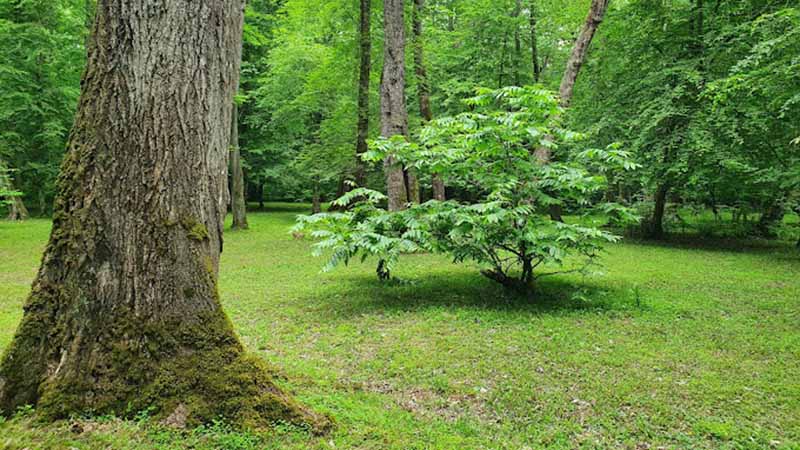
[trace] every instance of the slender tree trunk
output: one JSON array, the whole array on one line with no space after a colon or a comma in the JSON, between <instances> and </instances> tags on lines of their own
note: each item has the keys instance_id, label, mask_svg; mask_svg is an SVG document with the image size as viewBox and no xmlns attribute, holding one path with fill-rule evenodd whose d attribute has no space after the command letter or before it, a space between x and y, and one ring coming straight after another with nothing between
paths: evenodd
<instances>
[{"instance_id":1,"label":"slender tree trunk","mask_svg":"<svg viewBox=\"0 0 800 450\"><path fill-rule=\"evenodd\" d=\"M277 388L263 362L246 354L221 306L217 286L227 179L227 159L233 95L238 82L243 14L242 0L172 0L168 2L101 0L98 5L79 105L61 171L50 239L19 327L0 364L0 413L11 414L20 405L33 404L44 418L62 418L87 412L125 414L152 407L172 425L209 421L220 416L237 424L265 426L277 420L308 424L322 431L328 420L305 409Z\"/></svg>"},{"instance_id":2,"label":"slender tree trunk","mask_svg":"<svg viewBox=\"0 0 800 450\"><path fill-rule=\"evenodd\" d=\"M237 230L245 230L249 228L246 213L246 205L244 176L241 161L241 156L239 143L238 122L238 106L234 103L233 108L230 141L230 146L232 185L232 198L231 205L233 220L232 229Z\"/></svg>"},{"instance_id":3,"label":"slender tree trunk","mask_svg":"<svg viewBox=\"0 0 800 450\"><path fill-rule=\"evenodd\" d=\"M355 180L357 185L363 188L366 184L366 163L360 158L368 149L367 141L369 133L369 119L370 107L369 103L371 68L371 0L360 0L360 27L359 31L360 57L360 67L358 97L358 114L356 156L356 173Z\"/></svg>"},{"instance_id":4,"label":"slender tree trunk","mask_svg":"<svg viewBox=\"0 0 800 450\"><path fill-rule=\"evenodd\" d=\"M29 212L24 204L23 199L19 196L13 196L10 200L8 219L14 221L21 221L29 219Z\"/></svg>"},{"instance_id":5,"label":"slender tree trunk","mask_svg":"<svg viewBox=\"0 0 800 450\"><path fill-rule=\"evenodd\" d=\"M569 107L573 94L574 87L581 68L586 58L587 53L594 36L606 13L610 0L593 0L591 5L590 10L581 32L576 41L573 47L572 52L567 62L567 66L563 76L560 88L560 102L563 107Z\"/></svg>"},{"instance_id":6,"label":"slender tree trunk","mask_svg":"<svg viewBox=\"0 0 800 450\"><path fill-rule=\"evenodd\" d=\"M21 197L16 195L6 199L8 203L8 220L16 221L19 220L27 220L29 217L29 213ZM14 184L11 177L8 173L4 162L0 160L0 190L4 190L12 192L16 192L14 188Z\"/></svg>"},{"instance_id":7,"label":"slender tree trunk","mask_svg":"<svg viewBox=\"0 0 800 450\"><path fill-rule=\"evenodd\" d=\"M669 190L669 186L665 183L658 185L655 196L653 214L649 226L649 234L651 238L658 239L663 238L664 234L663 221L666 209L667 197Z\"/></svg>"},{"instance_id":8,"label":"slender tree trunk","mask_svg":"<svg viewBox=\"0 0 800 450\"><path fill-rule=\"evenodd\" d=\"M320 186L320 182L319 177L315 177L313 181L312 194L312 214L318 214L322 212L321 203Z\"/></svg>"},{"instance_id":9,"label":"slender tree trunk","mask_svg":"<svg viewBox=\"0 0 800 450\"><path fill-rule=\"evenodd\" d=\"M506 62L508 42L508 34L504 35L502 48L501 55L499 62L498 73L498 88L502 88L505 84L505 80Z\"/></svg>"},{"instance_id":10,"label":"slender tree trunk","mask_svg":"<svg viewBox=\"0 0 800 450\"><path fill-rule=\"evenodd\" d=\"M514 41L515 48L514 59L512 66L514 72L513 74L514 86L521 86L520 60L522 59L521 35L519 26L515 22ZM512 14L513 19L518 19L522 10L522 5L521 0L516 0L515 4L515 8Z\"/></svg>"},{"instance_id":11,"label":"slender tree trunk","mask_svg":"<svg viewBox=\"0 0 800 450\"><path fill-rule=\"evenodd\" d=\"M433 115L430 98L430 85L425 64L424 51L423 18L425 10L425 0L414 0L413 10L412 25L414 40L414 53L415 73L417 80L418 96L420 113L424 124L428 123L433 119ZM439 174L432 174L433 195L435 200L444 201L446 197L444 181Z\"/></svg>"},{"instance_id":12,"label":"slender tree trunk","mask_svg":"<svg viewBox=\"0 0 800 450\"><path fill-rule=\"evenodd\" d=\"M592 0L589 13L585 21L582 29L574 44L563 75L560 90L560 106L566 108L570 105L576 80L587 55L589 47L596 32L605 15L610 0ZM535 156L541 164L548 164L552 158L552 154L550 148L546 146L540 146L534 151ZM553 205L550 209L550 215L553 220L563 222L562 215L562 209L560 205ZM552 140L552 136L547 138Z\"/></svg>"},{"instance_id":13,"label":"slender tree trunk","mask_svg":"<svg viewBox=\"0 0 800 450\"><path fill-rule=\"evenodd\" d=\"M539 63L537 31L536 1L537 0L530 0L530 24L531 46L531 53L533 73L533 79L535 83L539 83L542 70Z\"/></svg>"},{"instance_id":14,"label":"slender tree trunk","mask_svg":"<svg viewBox=\"0 0 800 450\"><path fill-rule=\"evenodd\" d=\"M581 68L586 58L587 53L594 36L606 13L610 0L592 0L589 13L585 21L582 29L574 44L563 75L560 87L560 105L565 108L570 105L573 94L574 87ZM552 156L549 148L544 146L537 148L535 154L539 161L545 164L549 162Z\"/></svg>"},{"instance_id":15,"label":"slender tree trunk","mask_svg":"<svg viewBox=\"0 0 800 450\"><path fill-rule=\"evenodd\" d=\"M265 187L263 182L259 184L258 193L259 206L259 210L262 211L265 209L264 196Z\"/></svg>"},{"instance_id":16,"label":"slender tree trunk","mask_svg":"<svg viewBox=\"0 0 800 450\"><path fill-rule=\"evenodd\" d=\"M396 135L408 136L408 119L405 98L405 38L404 5L403 0L384 0L384 25L385 33L384 64L381 87L381 132L383 137L389 138ZM397 211L405 208L409 200L407 177L402 165L391 155L386 158L384 164L386 175L390 211Z\"/></svg>"}]
</instances>

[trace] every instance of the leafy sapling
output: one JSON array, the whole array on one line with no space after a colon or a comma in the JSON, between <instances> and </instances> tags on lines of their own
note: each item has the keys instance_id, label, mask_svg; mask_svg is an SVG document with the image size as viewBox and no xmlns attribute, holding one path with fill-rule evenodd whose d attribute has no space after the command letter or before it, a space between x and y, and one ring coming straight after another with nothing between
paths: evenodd
<instances>
[{"instance_id":1,"label":"leafy sapling","mask_svg":"<svg viewBox=\"0 0 800 450\"><path fill-rule=\"evenodd\" d=\"M375 191L355 190L338 201L348 203L356 197L363 197L350 212L301 218L295 230L312 228L315 237L323 240L316 245L317 252L328 249L333 252L327 270L358 255L379 257L379 276L385 275L380 268L394 266L402 253L424 250L448 255L457 263L470 261L479 265L483 275L510 288L525 290L533 288L537 279L560 273L585 270L594 263L604 244L619 239L603 229L595 218L621 223L635 220L635 216L624 206L601 200L607 172L636 169L627 153L614 146L600 150L587 150L545 165L534 156L532 149L545 145L557 152L563 144L576 142L583 136L559 127L558 118L561 114L555 94L542 89L509 87L497 90L479 89L476 96L468 100L470 112L433 121L420 132L419 143L412 143L399 136L374 142L364 159L380 162L390 153L406 166L426 174L439 174L449 186L456 187L474 202L432 201L397 212L388 212L378 205L385 199ZM575 217L565 223L551 219L549 212L553 205L568 209Z\"/></svg>"}]
</instances>

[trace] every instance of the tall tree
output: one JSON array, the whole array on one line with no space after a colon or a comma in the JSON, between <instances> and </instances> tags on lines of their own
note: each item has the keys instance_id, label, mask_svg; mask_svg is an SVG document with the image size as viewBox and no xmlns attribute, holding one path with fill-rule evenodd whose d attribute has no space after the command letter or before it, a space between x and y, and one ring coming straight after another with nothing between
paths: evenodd
<instances>
[{"instance_id":1,"label":"tall tree","mask_svg":"<svg viewBox=\"0 0 800 450\"><path fill-rule=\"evenodd\" d=\"M232 180L231 185L231 207L233 219L232 228L235 230L245 230L249 228L246 212L245 182L241 159L241 153L239 143L239 134L238 105L234 102L232 114L230 142L230 160L231 176Z\"/></svg>"},{"instance_id":2,"label":"tall tree","mask_svg":"<svg viewBox=\"0 0 800 450\"><path fill-rule=\"evenodd\" d=\"M531 52L533 75L533 79L534 83L539 83L541 75L542 69L540 65L539 58L538 41L536 0L530 0L529 9L529 24L530 30Z\"/></svg>"},{"instance_id":3,"label":"tall tree","mask_svg":"<svg viewBox=\"0 0 800 450\"><path fill-rule=\"evenodd\" d=\"M599 26L602 22L605 16L610 0L592 0L589 12L581 31L574 44L563 75L559 91L560 95L560 103L562 107L568 107L572 99L574 87L582 66L584 65L589 48Z\"/></svg>"},{"instance_id":4,"label":"tall tree","mask_svg":"<svg viewBox=\"0 0 800 450\"><path fill-rule=\"evenodd\" d=\"M357 103L358 107L357 137L356 150L356 185L363 187L366 183L366 163L360 158L368 149L367 139L369 134L370 94L371 60L372 54L371 31L371 0L360 0L359 50L360 63L358 95Z\"/></svg>"},{"instance_id":5,"label":"tall tree","mask_svg":"<svg viewBox=\"0 0 800 450\"><path fill-rule=\"evenodd\" d=\"M592 0L588 14L580 32L574 44L570 55L567 61L566 68L562 78L559 91L560 95L560 106L564 108L568 107L571 102L575 85L582 66L585 61L590 45L599 26L602 22L607 11L610 0ZM539 161L543 163L549 162L551 158L551 149L547 146L540 146L536 151L536 155Z\"/></svg>"},{"instance_id":6,"label":"tall tree","mask_svg":"<svg viewBox=\"0 0 800 450\"><path fill-rule=\"evenodd\" d=\"M239 0L174 0L167 2L101 0L98 4L77 113L59 178L52 233L17 332L0 365L0 412L10 414L20 405L34 404L45 417L58 418L81 412L117 413L153 407L174 423L204 421L221 416L238 423L265 424L278 420L309 424L320 429L326 426L326 419L302 408L276 387L260 360L247 356L220 304L217 283L227 177L227 158L233 99L240 64L243 2Z\"/></svg>"},{"instance_id":7,"label":"tall tree","mask_svg":"<svg viewBox=\"0 0 800 450\"><path fill-rule=\"evenodd\" d=\"M381 87L381 133L383 137L390 138L397 135L408 136L408 116L405 98L405 37L404 0L385 0L384 5L384 63ZM411 199L409 192L408 174L403 167L391 154L384 162L386 175L389 207L391 211L402 210Z\"/></svg>"},{"instance_id":8,"label":"tall tree","mask_svg":"<svg viewBox=\"0 0 800 450\"><path fill-rule=\"evenodd\" d=\"M521 0L515 0L515 6L511 16L514 20L514 38L515 52L513 60L513 81L515 86L521 86L520 60L522 53L522 46L520 29L517 23L516 23L520 16L522 11L522 4Z\"/></svg>"},{"instance_id":9,"label":"tall tree","mask_svg":"<svg viewBox=\"0 0 800 450\"><path fill-rule=\"evenodd\" d=\"M414 0L412 12L412 27L414 39L414 62L420 113L423 123L429 123L433 118L430 96L431 94L430 83L425 65L424 50L423 23L423 17L425 9L425 0ZM443 202L446 198L446 191L443 179L439 174L432 174L433 198Z\"/></svg>"}]
</instances>

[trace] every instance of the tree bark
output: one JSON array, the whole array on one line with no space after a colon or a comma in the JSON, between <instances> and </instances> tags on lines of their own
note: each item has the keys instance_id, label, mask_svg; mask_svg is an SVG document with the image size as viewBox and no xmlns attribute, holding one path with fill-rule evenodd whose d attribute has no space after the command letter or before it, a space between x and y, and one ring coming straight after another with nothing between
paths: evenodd
<instances>
[{"instance_id":1,"label":"tree bark","mask_svg":"<svg viewBox=\"0 0 800 450\"><path fill-rule=\"evenodd\" d=\"M366 164L361 157L368 149L367 141L369 133L369 119L370 107L369 103L371 68L371 56L372 52L371 39L371 0L360 0L360 26L359 30L360 58L360 66L358 96L358 113L356 155L356 173L355 180L357 185L363 188L366 184Z\"/></svg>"},{"instance_id":2,"label":"tree bark","mask_svg":"<svg viewBox=\"0 0 800 450\"><path fill-rule=\"evenodd\" d=\"M8 220L17 221L21 221L29 219L29 212L25 206L23 201L20 196L13 196L10 200Z\"/></svg>"},{"instance_id":3,"label":"tree bark","mask_svg":"<svg viewBox=\"0 0 800 450\"><path fill-rule=\"evenodd\" d=\"M6 199L8 203L8 220L16 221L19 220L27 220L29 217L29 213L22 199L19 195L14 195ZM0 160L0 190L15 192L13 182L10 176L6 173L5 164Z\"/></svg>"},{"instance_id":4,"label":"tree bark","mask_svg":"<svg viewBox=\"0 0 800 450\"><path fill-rule=\"evenodd\" d=\"M233 219L232 230L245 230L249 228L246 213L246 205L244 176L241 161L241 156L239 143L238 120L238 107L234 102L232 114L230 142L230 154L231 160L230 164L232 179L232 197L231 206Z\"/></svg>"},{"instance_id":5,"label":"tree bark","mask_svg":"<svg viewBox=\"0 0 800 450\"><path fill-rule=\"evenodd\" d=\"M654 200L654 207L653 214L649 226L649 237L656 239L660 239L664 237L663 221L665 213L667 200L667 195L670 187L665 183L659 185L657 188Z\"/></svg>"},{"instance_id":6,"label":"tree bark","mask_svg":"<svg viewBox=\"0 0 800 450\"><path fill-rule=\"evenodd\" d=\"M606 13L610 0L592 0L589 13L579 35L574 44L563 75L560 88L560 106L565 109L570 105L576 80L587 55L589 47L596 32ZM534 151L534 155L541 164L549 164L552 158L552 152L548 146L540 146ZM563 222L561 205L553 205L550 209L550 215L552 220ZM546 138L552 141L552 136Z\"/></svg>"},{"instance_id":7,"label":"tree bark","mask_svg":"<svg viewBox=\"0 0 800 450\"><path fill-rule=\"evenodd\" d=\"M312 214L318 214L322 212L321 204L320 185L319 177L317 177L313 180L312 193Z\"/></svg>"},{"instance_id":8,"label":"tree bark","mask_svg":"<svg viewBox=\"0 0 800 450\"><path fill-rule=\"evenodd\" d=\"M220 304L217 283L227 180L227 158L233 98L240 66L243 7L242 0L173 0L168 2L99 0L79 105L59 179L52 233L17 332L0 365L0 413L8 415L21 405L33 404L44 418L64 418L74 414L90 413L127 415L154 406L157 415L193 424L220 417L247 426L265 426L277 420L308 424L320 431L328 426L327 419L303 408L277 388L263 362L246 354Z\"/></svg>"},{"instance_id":9,"label":"tree bark","mask_svg":"<svg viewBox=\"0 0 800 450\"><path fill-rule=\"evenodd\" d=\"M381 87L381 133L383 137L388 138L397 135L408 136L408 118L405 100L405 38L404 5L403 0L384 0L384 31L385 35L384 54L384 63ZM409 201L408 184L406 173L401 165L394 156L389 155L384 162L387 184L389 211L396 211L404 209Z\"/></svg>"},{"instance_id":10,"label":"tree bark","mask_svg":"<svg viewBox=\"0 0 800 450\"><path fill-rule=\"evenodd\" d=\"M418 97L420 113L423 124L427 124L433 119L433 115L430 98L430 85L425 64L424 53L423 17L425 9L425 0L414 0L413 10L412 25L414 40L414 54L415 74L417 79ZM432 178L433 196L435 200L444 201L446 198L445 187L442 177L438 174L433 174Z\"/></svg>"},{"instance_id":11,"label":"tree bark","mask_svg":"<svg viewBox=\"0 0 800 450\"><path fill-rule=\"evenodd\" d=\"M537 31L536 2L536 0L531 0L529 5L530 9L530 26L531 48L531 53L533 73L533 79L535 83L539 83L542 70L539 63Z\"/></svg>"},{"instance_id":12,"label":"tree bark","mask_svg":"<svg viewBox=\"0 0 800 450\"><path fill-rule=\"evenodd\" d=\"M515 22L514 41L515 49L514 60L512 65L514 73L513 74L514 86L521 86L520 62L522 53L521 38L520 28ZM512 16L514 19L518 19L522 10L522 5L521 0L515 0L515 8L513 11Z\"/></svg>"},{"instance_id":13,"label":"tree bark","mask_svg":"<svg viewBox=\"0 0 800 450\"><path fill-rule=\"evenodd\" d=\"M589 13L585 21L581 31L573 46L571 54L568 59L565 71L562 77L559 93L560 93L560 104L563 108L567 108L570 104L573 95L574 87L582 66L585 61L587 53L594 36L606 13L610 0L592 0ZM542 146L536 149L535 155L539 161L546 164L550 161L552 156L549 148Z\"/></svg>"},{"instance_id":14,"label":"tree bark","mask_svg":"<svg viewBox=\"0 0 800 450\"><path fill-rule=\"evenodd\" d=\"M561 105L566 108L570 105L573 94L574 87L581 68L586 58L587 53L594 36L606 13L610 0L593 0L587 17L581 32L575 42L564 73L559 91Z\"/></svg>"}]
</instances>

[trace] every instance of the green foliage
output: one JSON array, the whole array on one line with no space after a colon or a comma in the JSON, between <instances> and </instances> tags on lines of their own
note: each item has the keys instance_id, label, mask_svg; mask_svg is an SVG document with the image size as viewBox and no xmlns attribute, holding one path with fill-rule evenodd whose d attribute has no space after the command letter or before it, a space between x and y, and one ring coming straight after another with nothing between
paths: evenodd
<instances>
[{"instance_id":1,"label":"green foliage","mask_svg":"<svg viewBox=\"0 0 800 450\"><path fill-rule=\"evenodd\" d=\"M79 79L84 63L84 42L86 38L87 4L84 0L0 0L0 158L16 169L15 186L25 193L26 200L36 201L39 209L48 209L55 194L55 181L79 94Z\"/></svg>"},{"instance_id":2,"label":"green foliage","mask_svg":"<svg viewBox=\"0 0 800 450\"><path fill-rule=\"evenodd\" d=\"M355 198L365 197L349 212L300 218L295 231L311 229L314 237L322 239L317 245L318 251L332 249L332 257L326 268L331 268L360 254L364 258L374 255L381 257L379 276L386 277L401 254L425 250L448 254L455 262L474 261L484 268L484 274L506 285L527 288L539 277L555 273L534 273L534 269L548 265L565 266L570 255L580 255L584 260L583 269L592 263L605 243L618 240L615 236L601 229L593 218L599 216L618 224L633 220L632 214L619 204L597 200L606 183L605 172L635 169L627 153L615 146L578 152L560 162L542 165L533 154L532 149L547 146L558 151L561 145L575 142L581 135L559 128L558 121L561 112L554 94L538 87L526 88L509 87L497 90L479 89L478 94L467 102L473 111L434 121L420 133L420 144L409 143L402 136L376 141L364 158L378 161L393 153L400 161L424 174L440 173L448 185L460 188L476 201L429 202L391 213L378 207L383 195L363 189L352 192L336 202L345 206ZM573 223L554 221L548 213L553 206L568 206L581 217Z\"/></svg>"},{"instance_id":3,"label":"green foliage","mask_svg":"<svg viewBox=\"0 0 800 450\"><path fill-rule=\"evenodd\" d=\"M750 211L759 213L767 219L776 206L784 212L798 190L796 168L800 163L798 148L790 143L800 134L800 68L797 56L800 51L800 13L794 1L741 0L722 2L638 0L619 4L610 11L593 46L593 56L583 72L569 116L574 126L589 128L596 146L621 139L643 169L612 179L613 195L629 203L642 203L642 209L652 215L654 194L660 186L668 191L668 200L678 208L689 205L711 209L719 218L726 209L736 209L735 218ZM758 232L760 220L753 220L748 233ZM672 230L679 231L680 222L673 222Z\"/></svg>"},{"instance_id":4,"label":"green foliage","mask_svg":"<svg viewBox=\"0 0 800 450\"><path fill-rule=\"evenodd\" d=\"M0 162L0 206L11 204L13 197L17 197L22 195L22 193L14 189L11 181L12 179L11 175L12 171Z\"/></svg>"}]
</instances>

